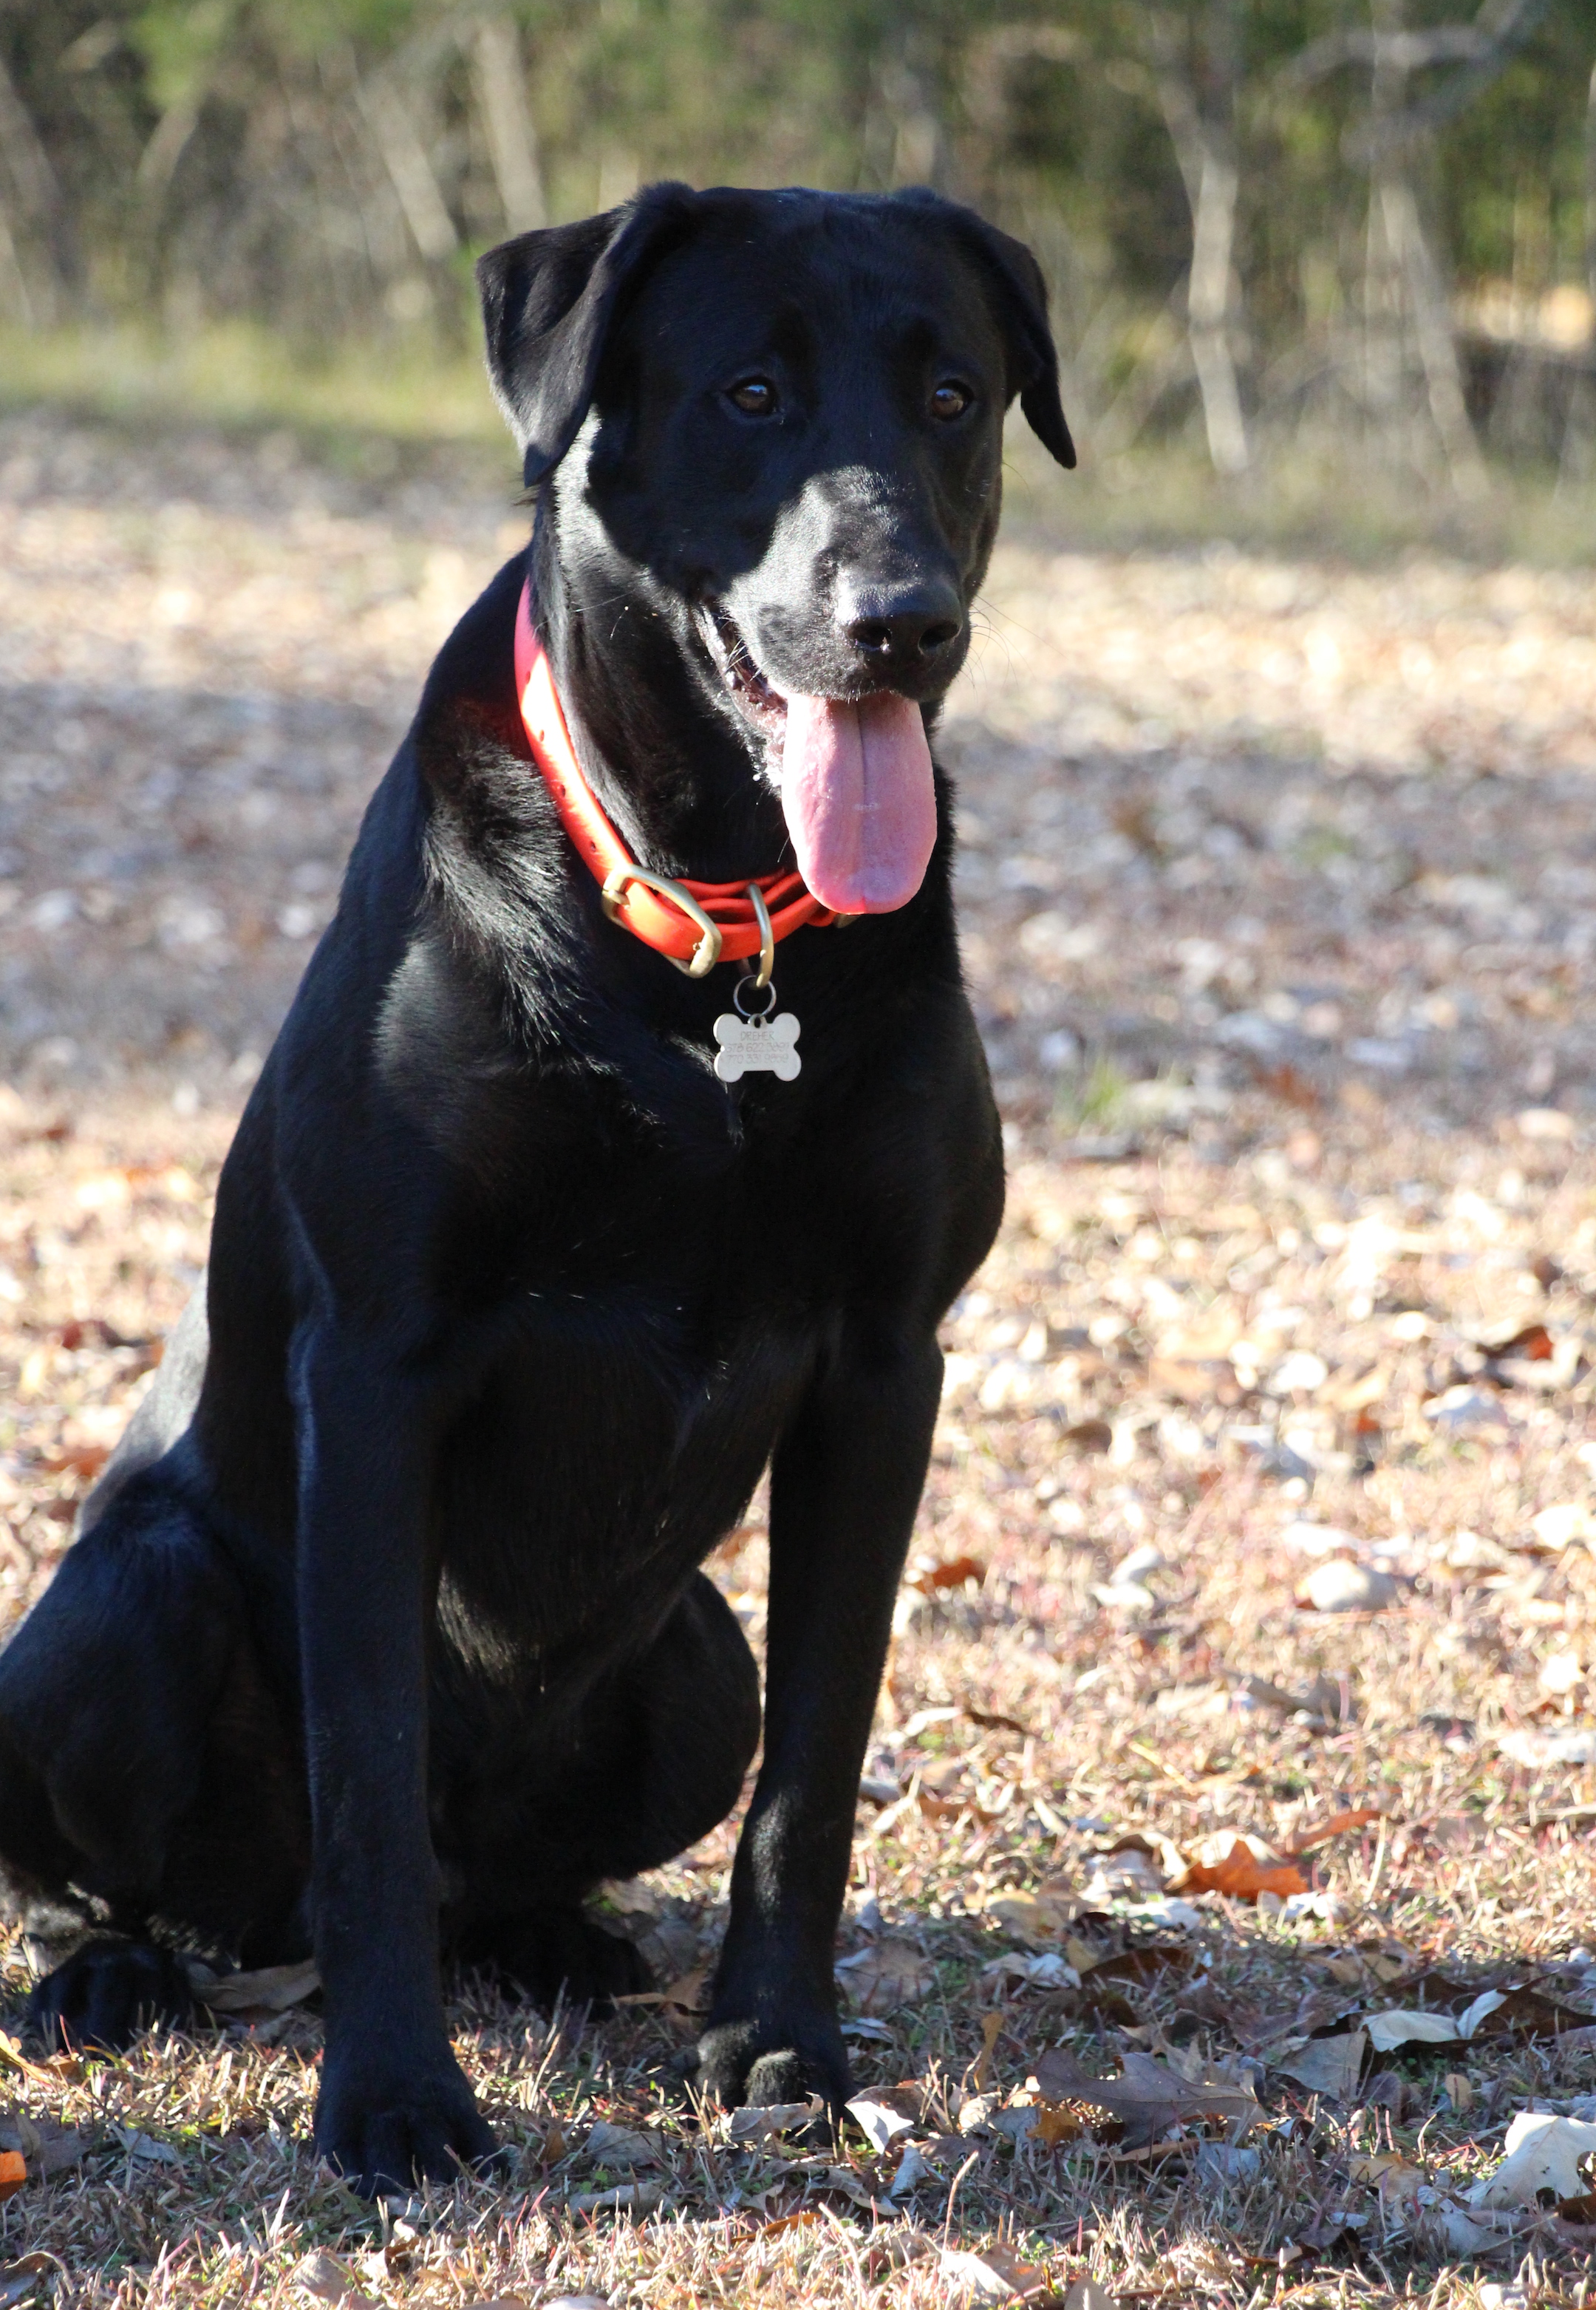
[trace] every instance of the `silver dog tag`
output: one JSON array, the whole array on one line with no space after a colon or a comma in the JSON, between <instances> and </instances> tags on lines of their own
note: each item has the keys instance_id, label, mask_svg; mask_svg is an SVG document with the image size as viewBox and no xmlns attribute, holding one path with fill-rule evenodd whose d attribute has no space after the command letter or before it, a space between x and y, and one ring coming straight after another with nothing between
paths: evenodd
<instances>
[{"instance_id":1,"label":"silver dog tag","mask_svg":"<svg viewBox=\"0 0 1596 2310\"><path fill-rule=\"evenodd\" d=\"M776 987L768 981L762 990L750 976L739 982L733 994L736 1012L723 1014L715 1020L712 1031L719 1047L714 1063L716 1076L727 1084L738 1081L746 1073L762 1071L773 1072L779 1080L790 1081L799 1076L802 1063L796 1046L801 1024L793 1013L776 1014ZM753 996L762 992L768 997L765 1012L750 1016L744 1008L745 994Z\"/></svg>"}]
</instances>

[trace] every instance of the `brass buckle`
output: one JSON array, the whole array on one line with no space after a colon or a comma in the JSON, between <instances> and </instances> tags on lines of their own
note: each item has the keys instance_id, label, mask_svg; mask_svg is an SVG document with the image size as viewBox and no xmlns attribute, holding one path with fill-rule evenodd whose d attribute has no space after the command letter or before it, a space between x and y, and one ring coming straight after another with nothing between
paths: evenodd
<instances>
[{"instance_id":1,"label":"brass buckle","mask_svg":"<svg viewBox=\"0 0 1596 2310\"><path fill-rule=\"evenodd\" d=\"M690 920L700 934L698 945L690 961L668 954L665 958L686 975L696 979L704 977L719 961L723 940L722 930L680 882L631 864L615 867L606 877L601 890L601 906L607 920L618 922L620 901L629 883L639 883L672 903Z\"/></svg>"},{"instance_id":2,"label":"brass buckle","mask_svg":"<svg viewBox=\"0 0 1596 2310\"><path fill-rule=\"evenodd\" d=\"M756 990L762 990L770 985L774 964L776 940L770 916L763 893L757 883L751 883L746 887L760 936L759 972L753 982Z\"/></svg>"}]
</instances>

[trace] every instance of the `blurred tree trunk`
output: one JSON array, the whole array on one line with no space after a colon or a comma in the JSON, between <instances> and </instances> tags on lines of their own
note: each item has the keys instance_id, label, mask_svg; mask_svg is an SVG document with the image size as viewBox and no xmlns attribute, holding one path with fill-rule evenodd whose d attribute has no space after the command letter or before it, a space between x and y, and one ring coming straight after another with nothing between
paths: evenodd
<instances>
[{"instance_id":1,"label":"blurred tree trunk","mask_svg":"<svg viewBox=\"0 0 1596 2310\"><path fill-rule=\"evenodd\" d=\"M1571 391L1559 462L1558 488L1589 480L1596 450L1596 69L1593 65L1588 85L1583 142L1583 268L1592 318L1579 376Z\"/></svg>"},{"instance_id":2,"label":"blurred tree trunk","mask_svg":"<svg viewBox=\"0 0 1596 2310\"><path fill-rule=\"evenodd\" d=\"M1414 140L1406 103L1412 50L1403 33L1402 0L1370 0L1374 35L1368 131L1369 193L1365 291L1365 376L1367 404L1383 430L1397 434L1410 430L1410 392L1405 326L1410 323L1430 416L1454 486L1465 494L1478 494L1484 482L1483 465L1464 399L1448 296L1422 226L1410 172Z\"/></svg>"},{"instance_id":3,"label":"blurred tree trunk","mask_svg":"<svg viewBox=\"0 0 1596 2310\"><path fill-rule=\"evenodd\" d=\"M429 262L440 262L453 254L459 239L423 143L401 91L384 74L358 85L358 102L379 152L419 252Z\"/></svg>"},{"instance_id":4,"label":"blurred tree trunk","mask_svg":"<svg viewBox=\"0 0 1596 2310\"><path fill-rule=\"evenodd\" d=\"M1187 293L1187 334L1201 398L1210 456L1217 473L1238 475L1251 462L1230 335L1234 316L1235 233L1239 182L1236 135L1238 63L1236 0L1209 0L1201 64L1193 59L1188 28L1167 8L1150 6L1145 15L1158 95L1186 192L1191 214L1193 248Z\"/></svg>"},{"instance_id":5,"label":"blurred tree trunk","mask_svg":"<svg viewBox=\"0 0 1596 2310\"><path fill-rule=\"evenodd\" d=\"M547 216L534 127L528 105L525 68L516 29L507 15L490 14L480 18L471 37L471 56L475 90L507 231L513 234L545 226Z\"/></svg>"},{"instance_id":6,"label":"blurred tree trunk","mask_svg":"<svg viewBox=\"0 0 1596 2310\"><path fill-rule=\"evenodd\" d=\"M11 272L23 319L30 324L47 324L58 318L76 269L65 208L49 158L4 61L0 57L0 270Z\"/></svg>"}]
</instances>

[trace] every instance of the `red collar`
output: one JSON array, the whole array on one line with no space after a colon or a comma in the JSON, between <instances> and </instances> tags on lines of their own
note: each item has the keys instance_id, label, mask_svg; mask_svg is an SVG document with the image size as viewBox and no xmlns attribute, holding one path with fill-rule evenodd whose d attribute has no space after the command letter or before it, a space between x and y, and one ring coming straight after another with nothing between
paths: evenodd
<instances>
[{"instance_id":1,"label":"red collar","mask_svg":"<svg viewBox=\"0 0 1596 2310\"><path fill-rule=\"evenodd\" d=\"M567 725L548 660L533 622L529 578L520 594L515 632L516 687L534 762L552 795L565 830L598 881L605 914L693 977L702 977L720 960L740 960L760 955L768 941L776 942L807 924L821 928L850 920L822 906L794 870L747 883L716 883L655 875L634 862L583 775Z\"/></svg>"}]
</instances>

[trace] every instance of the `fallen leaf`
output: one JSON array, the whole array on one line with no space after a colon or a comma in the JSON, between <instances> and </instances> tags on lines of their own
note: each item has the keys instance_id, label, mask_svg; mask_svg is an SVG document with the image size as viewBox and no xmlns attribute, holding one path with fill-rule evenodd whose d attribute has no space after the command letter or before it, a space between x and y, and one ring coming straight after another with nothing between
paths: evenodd
<instances>
[{"instance_id":1,"label":"fallen leaf","mask_svg":"<svg viewBox=\"0 0 1596 2310\"><path fill-rule=\"evenodd\" d=\"M911 2142L905 2145L899 2163L887 2193L889 2198L895 2201L908 2194L923 2182L935 2177L934 2170L916 2144Z\"/></svg>"},{"instance_id":2,"label":"fallen leaf","mask_svg":"<svg viewBox=\"0 0 1596 2310\"><path fill-rule=\"evenodd\" d=\"M835 1972L860 2012L878 2015L893 2012L930 1994L935 1985L935 1971L915 1944L889 1935L837 1963Z\"/></svg>"},{"instance_id":3,"label":"fallen leaf","mask_svg":"<svg viewBox=\"0 0 1596 2310\"><path fill-rule=\"evenodd\" d=\"M1011 1715L987 1710L967 1702L962 1714L971 1721L986 1729L1006 1730L1026 1738L1035 1738L1032 1729Z\"/></svg>"},{"instance_id":4,"label":"fallen leaf","mask_svg":"<svg viewBox=\"0 0 1596 2310\"><path fill-rule=\"evenodd\" d=\"M1356 2096L1368 2045L1367 2034L1361 2028L1348 2034L1313 2040L1277 2064L1283 2073L1313 2092L1339 2102L1350 2103Z\"/></svg>"},{"instance_id":5,"label":"fallen leaf","mask_svg":"<svg viewBox=\"0 0 1596 2310\"><path fill-rule=\"evenodd\" d=\"M1096 1980L1146 1981L1167 1971L1188 1973L1195 1963L1195 1952L1187 1945L1176 1942L1146 1941L1100 1959L1086 1968Z\"/></svg>"},{"instance_id":6,"label":"fallen leaf","mask_svg":"<svg viewBox=\"0 0 1596 2310\"><path fill-rule=\"evenodd\" d=\"M1004 2009L999 2008L984 2014L981 2024L982 2049L972 2071L972 2082L977 2095L983 2091L989 2077L996 2049L1007 2016Z\"/></svg>"},{"instance_id":7,"label":"fallen leaf","mask_svg":"<svg viewBox=\"0 0 1596 2310\"><path fill-rule=\"evenodd\" d=\"M869 2191L864 2188L858 2176L846 2167L831 2167L815 2177L814 2187L839 2193L862 2208L870 2208L874 2204Z\"/></svg>"},{"instance_id":8,"label":"fallen leaf","mask_svg":"<svg viewBox=\"0 0 1596 2310\"><path fill-rule=\"evenodd\" d=\"M1323 1822L1300 1831L1293 1837L1287 1851L1292 1857L1298 1856L1340 1835L1373 1824L1384 1817L1380 1808L1363 1806L1339 1811Z\"/></svg>"},{"instance_id":9,"label":"fallen leaf","mask_svg":"<svg viewBox=\"0 0 1596 2310\"><path fill-rule=\"evenodd\" d=\"M1036 2106L1036 2116L1029 2138L1040 2141L1045 2148L1053 2149L1062 2142L1078 2139L1082 2129L1080 2119L1069 2110L1048 2100L1042 2100Z\"/></svg>"},{"instance_id":10,"label":"fallen leaf","mask_svg":"<svg viewBox=\"0 0 1596 2310\"><path fill-rule=\"evenodd\" d=\"M1472 2083L1465 2072L1451 2071L1443 2077L1442 2084L1456 2115L1464 2115L1472 2106L1475 2098L1475 2090Z\"/></svg>"},{"instance_id":11,"label":"fallen leaf","mask_svg":"<svg viewBox=\"0 0 1596 2310\"><path fill-rule=\"evenodd\" d=\"M727 2139L735 2143L745 2144L775 2140L785 2132L811 2123L824 2115L825 2103L818 2095L802 2103L763 2106L748 2106L731 2111L726 2121Z\"/></svg>"},{"instance_id":12,"label":"fallen leaf","mask_svg":"<svg viewBox=\"0 0 1596 2310\"><path fill-rule=\"evenodd\" d=\"M1183 1878L1175 1880L1170 1889L1187 1895L1213 1890L1232 1898L1254 1901L1263 1890L1284 1898L1311 1890L1308 1879L1261 1839L1238 1830L1223 1830L1203 1839L1195 1849L1193 1863Z\"/></svg>"},{"instance_id":13,"label":"fallen leaf","mask_svg":"<svg viewBox=\"0 0 1596 2310\"><path fill-rule=\"evenodd\" d=\"M320 1975L313 1962L305 1962L222 1976L199 1985L195 1993L212 2010L225 2014L238 2014L259 2010L280 2013L304 2001L321 1988Z\"/></svg>"},{"instance_id":14,"label":"fallen leaf","mask_svg":"<svg viewBox=\"0 0 1596 2310\"><path fill-rule=\"evenodd\" d=\"M973 1582L978 1585L984 1580L986 1567L977 1559L966 1554L925 1568L910 1576L908 1585L928 1595Z\"/></svg>"},{"instance_id":15,"label":"fallen leaf","mask_svg":"<svg viewBox=\"0 0 1596 2310\"><path fill-rule=\"evenodd\" d=\"M1055 1990L1081 1985L1077 1970L1055 1950L1027 1954L1010 1950L982 1967L983 1979L998 1984L1019 1983L1027 1986L1039 1986Z\"/></svg>"},{"instance_id":16,"label":"fallen leaf","mask_svg":"<svg viewBox=\"0 0 1596 2310\"><path fill-rule=\"evenodd\" d=\"M0 2310L10 2310L46 2287L52 2287L66 2274L64 2265L52 2254L34 2252L0 2268Z\"/></svg>"},{"instance_id":17,"label":"fallen leaf","mask_svg":"<svg viewBox=\"0 0 1596 2310\"><path fill-rule=\"evenodd\" d=\"M858 2097L846 2104L846 2110L877 2150L885 2150L898 2135L911 2130L914 2121L886 2103L865 2097Z\"/></svg>"},{"instance_id":18,"label":"fallen leaf","mask_svg":"<svg viewBox=\"0 0 1596 2310\"><path fill-rule=\"evenodd\" d=\"M130 2156L148 2162L176 2166L183 2163L183 2153L172 2143L157 2139L137 2128L116 2126L112 2130Z\"/></svg>"},{"instance_id":19,"label":"fallen leaf","mask_svg":"<svg viewBox=\"0 0 1596 2310\"><path fill-rule=\"evenodd\" d=\"M1051 1897L1045 1894L1005 1889L986 1899L983 1914L1035 1949L1058 1938L1080 1904L1071 1897Z\"/></svg>"},{"instance_id":20,"label":"fallen leaf","mask_svg":"<svg viewBox=\"0 0 1596 2310\"><path fill-rule=\"evenodd\" d=\"M1580 2169L1582 2160L1596 2153L1596 2123L1542 2113L1520 2112L1513 2120L1505 2138L1504 2158L1495 2171L1477 2183L1468 2193L1469 2204L1487 2208L1538 2204L1540 2192L1550 2191L1560 2201L1584 2196L1588 2184Z\"/></svg>"},{"instance_id":21,"label":"fallen leaf","mask_svg":"<svg viewBox=\"0 0 1596 2310\"><path fill-rule=\"evenodd\" d=\"M599 2294L585 2293L579 2295L569 2295L545 2300L541 2306L541 2310L611 2310L611 2297Z\"/></svg>"},{"instance_id":22,"label":"fallen leaf","mask_svg":"<svg viewBox=\"0 0 1596 2310\"><path fill-rule=\"evenodd\" d=\"M1000 2243L974 2253L944 2247L940 2257L940 2273L953 2292L968 2300L994 2303L1029 2299L1049 2289L1046 2270L1024 2263L1011 2247Z\"/></svg>"},{"instance_id":23,"label":"fallen leaf","mask_svg":"<svg viewBox=\"0 0 1596 2310\"><path fill-rule=\"evenodd\" d=\"M1370 2043L1381 2053L1390 2053L1406 2045L1439 2045L1462 2042L1465 2035L1453 2017L1427 2011L1397 2009L1369 2014L1364 2023Z\"/></svg>"},{"instance_id":24,"label":"fallen leaf","mask_svg":"<svg viewBox=\"0 0 1596 2310\"><path fill-rule=\"evenodd\" d=\"M761 2225L756 2235L762 2238L770 2237L799 2227L818 2225L824 2221L825 2217L819 2209L805 2207ZM547 2305L543 2310L559 2310L559 2305Z\"/></svg>"},{"instance_id":25,"label":"fallen leaf","mask_svg":"<svg viewBox=\"0 0 1596 2310\"><path fill-rule=\"evenodd\" d=\"M1462 2035L1475 2041L1513 2038L1526 2040L1563 2036L1572 2031L1589 2029L1592 2015L1563 2005L1528 1984L1513 1984L1501 1991L1488 1992L1474 2001L1459 2019Z\"/></svg>"},{"instance_id":26,"label":"fallen leaf","mask_svg":"<svg viewBox=\"0 0 1596 2310\"><path fill-rule=\"evenodd\" d=\"M51 2062L41 2064L24 2055L15 2039L0 2031L0 2063L37 2083L52 2086L74 2080L82 2075L81 2064L72 2057L59 2057Z\"/></svg>"},{"instance_id":27,"label":"fallen leaf","mask_svg":"<svg viewBox=\"0 0 1596 2310\"><path fill-rule=\"evenodd\" d=\"M1384 1610L1397 1596L1397 1585L1391 1575L1374 1568L1363 1566L1341 1557L1330 1557L1313 1568L1299 1590L1300 1601L1314 1611L1327 1613Z\"/></svg>"},{"instance_id":28,"label":"fallen leaf","mask_svg":"<svg viewBox=\"0 0 1596 2310\"><path fill-rule=\"evenodd\" d=\"M345 2306L345 2310L377 2310L374 2299L362 2291L350 2266L334 2254L324 2249L310 2253L296 2266L292 2273L294 2283L315 2298L327 2304Z\"/></svg>"},{"instance_id":29,"label":"fallen leaf","mask_svg":"<svg viewBox=\"0 0 1596 2310\"><path fill-rule=\"evenodd\" d=\"M628 2168L661 2163L662 2141L660 2135L617 2126L602 2121L593 2125L584 2149L595 2164Z\"/></svg>"},{"instance_id":30,"label":"fallen leaf","mask_svg":"<svg viewBox=\"0 0 1596 2310\"><path fill-rule=\"evenodd\" d=\"M32 2176L47 2179L82 2162L88 2146L82 2134L48 2120L36 2119L20 2111L0 2120L0 2149L22 2154Z\"/></svg>"},{"instance_id":31,"label":"fallen leaf","mask_svg":"<svg viewBox=\"0 0 1596 2310\"><path fill-rule=\"evenodd\" d=\"M706 2002L709 1969L707 1966L693 1968L661 1990L628 1993L616 1996L612 2002L619 2006L655 2006L690 2014L701 2011Z\"/></svg>"},{"instance_id":32,"label":"fallen leaf","mask_svg":"<svg viewBox=\"0 0 1596 2310\"><path fill-rule=\"evenodd\" d=\"M13 2151L0 2152L0 2200L10 2197L22 2188L28 2178L28 2169L25 2158L21 2153Z\"/></svg>"},{"instance_id":33,"label":"fallen leaf","mask_svg":"<svg viewBox=\"0 0 1596 2310\"><path fill-rule=\"evenodd\" d=\"M1245 2131L1260 2114L1255 2096L1225 2081L1187 2079L1142 2052L1127 2052L1121 2078L1102 2079L1086 2072L1072 2054L1060 2046L1043 2054L1036 2069L1038 2092L1050 2103L1085 2102L1124 2122L1126 2147L1154 2141L1173 2123L1210 2115L1239 2123Z\"/></svg>"},{"instance_id":34,"label":"fallen leaf","mask_svg":"<svg viewBox=\"0 0 1596 2310\"><path fill-rule=\"evenodd\" d=\"M1071 2284L1064 2296L1064 2310L1120 2310L1116 2297L1091 2279L1080 2279Z\"/></svg>"}]
</instances>

